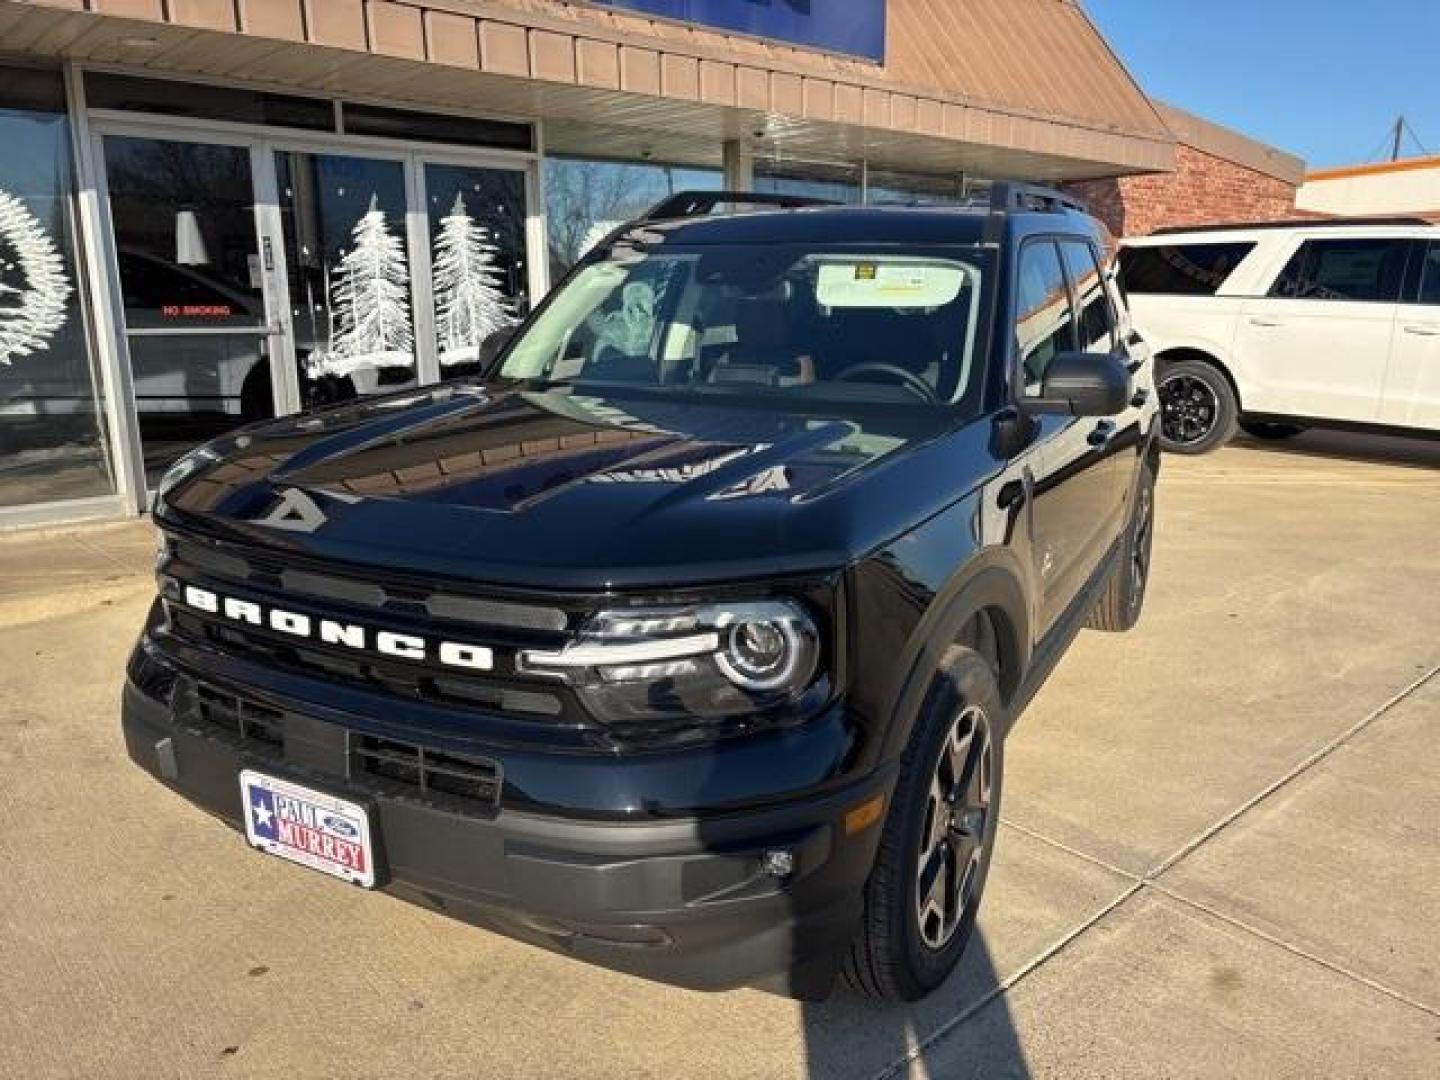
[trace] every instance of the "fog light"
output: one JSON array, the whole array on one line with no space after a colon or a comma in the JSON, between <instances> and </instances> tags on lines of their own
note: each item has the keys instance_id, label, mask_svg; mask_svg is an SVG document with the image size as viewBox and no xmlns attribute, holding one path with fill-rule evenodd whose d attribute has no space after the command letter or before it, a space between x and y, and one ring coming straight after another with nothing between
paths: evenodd
<instances>
[{"instance_id":1,"label":"fog light","mask_svg":"<svg viewBox=\"0 0 1440 1080\"><path fill-rule=\"evenodd\" d=\"M783 849L773 849L765 852L762 861L762 870L766 875L779 879L784 879L793 874L795 867L795 858L793 852Z\"/></svg>"}]
</instances>

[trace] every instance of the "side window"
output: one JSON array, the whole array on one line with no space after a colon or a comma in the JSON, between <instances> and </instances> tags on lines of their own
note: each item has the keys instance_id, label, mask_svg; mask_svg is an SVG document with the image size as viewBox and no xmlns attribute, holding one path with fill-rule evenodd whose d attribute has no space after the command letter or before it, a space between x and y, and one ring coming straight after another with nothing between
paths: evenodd
<instances>
[{"instance_id":1,"label":"side window","mask_svg":"<svg viewBox=\"0 0 1440 1080\"><path fill-rule=\"evenodd\" d=\"M1252 242L1221 243L1125 247L1120 255L1122 285L1127 294L1152 294L1198 296L1214 296L1239 264L1257 246Z\"/></svg>"},{"instance_id":2,"label":"side window","mask_svg":"<svg viewBox=\"0 0 1440 1080\"><path fill-rule=\"evenodd\" d=\"M1299 248L1271 287L1268 295L1275 298L1371 302L1396 302L1399 298L1409 244L1401 239L1335 239L1331 240L1306 240Z\"/></svg>"},{"instance_id":3,"label":"side window","mask_svg":"<svg viewBox=\"0 0 1440 1080\"><path fill-rule=\"evenodd\" d=\"M1018 277L1015 334L1024 381L1024 394L1028 397L1040 397L1045 370L1057 355L1075 348L1072 313L1069 294L1058 251L1053 241L1027 243L1021 250Z\"/></svg>"},{"instance_id":4,"label":"side window","mask_svg":"<svg viewBox=\"0 0 1440 1080\"><path fill-rule=\"evenodd\" d=\"M1440 242L1431 242L1422 263L1419 281L1419 304L1440 306Z\"/></svg>"},{"instance_id":5,"label":"side window","mask_svg":"<svg viewBox=\"0 0 1440 1080\"><path fill-rule=\"evenodd\" d=\"M1093 251L1087 243L1077 240L1062 240L1060 246L1071 280L1074 284L1078 310L1079 348L1086 352L1109 353L1114 349L1115 318Z\"/></svg>"}]
</instances>

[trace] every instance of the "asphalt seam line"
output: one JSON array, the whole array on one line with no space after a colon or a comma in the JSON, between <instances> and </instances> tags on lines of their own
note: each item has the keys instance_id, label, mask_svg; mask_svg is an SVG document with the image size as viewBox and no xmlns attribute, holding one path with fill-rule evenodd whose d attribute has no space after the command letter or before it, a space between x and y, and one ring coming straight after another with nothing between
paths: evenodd
<instances>
[{"instance_id":1,"label":"asphalt seam line","mask_svg":"<svg viewBox=\"0 0 1440 1080\"><path fill-rule=\"evenodd\" d=\"M1431 669L1312 753L1252 798L1183 845L1178 851L1140 877L1002 817L1002 824L1116 874L1132 883L1120 895L1037 955L915 1045L909 1051L876 1073L873 1080L891 1080L931 1048L1056 955L1133 897L1149 888L1343 977L1432 1016L1440 1017L1439 1011L1357 973L1325 959L1157 883L1158 878L1256 806L1324 760L1425 685L1440 672L1439 666Z\"/></svg>"}]
</instances>

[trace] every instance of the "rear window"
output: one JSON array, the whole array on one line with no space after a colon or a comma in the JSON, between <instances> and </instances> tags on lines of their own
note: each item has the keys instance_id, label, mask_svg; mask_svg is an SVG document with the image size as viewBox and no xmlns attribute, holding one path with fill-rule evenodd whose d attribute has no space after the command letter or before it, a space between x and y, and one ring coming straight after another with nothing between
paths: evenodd
<instances>
[{"instance_id":1,"label":"rear window","mask_svg":"<svg viewBox=\"0 0 1440 1080\"><path fill-rule=\"evenodd\" d=\"M1120 253L1121 278L1124 289L1130 294L1157 294L1199 296L1214 295L1238 265L1256 247L1252 241L1202 244L1164 245L1125 248Z\"/></svg>"}]
</instances>

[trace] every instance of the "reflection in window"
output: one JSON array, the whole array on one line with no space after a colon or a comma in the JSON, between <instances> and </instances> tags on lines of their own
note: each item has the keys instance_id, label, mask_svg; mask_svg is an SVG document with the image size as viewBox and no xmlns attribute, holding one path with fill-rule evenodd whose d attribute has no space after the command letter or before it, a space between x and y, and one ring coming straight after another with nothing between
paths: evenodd
<instances>
[{"instance_id":1,"label":"reflection in window","mask_svg":"<svg viewBox=\"0 0 1440 1080\"><path fill-rule=\"evenodd\" d=\"M855 205L861 202L860 165L816 163L790 161L756 161L754 168L754 191L765 193L791 195L822 199L838 203Z\"/></svg>"},{"instance_id":2,"label":"reflection in window","mask_svg":"<svg viewBox=\"0 0 1440 1080\"><path fill-rule=\"evenodd\" d=\"M1060 245L1074 286L1079 308L1080 349L1087 352L1110 353L1114 346L1114 318L1098 267L1090 247L1081 241L1065 240Z\"/></svg>"},{"instance_id":3,"label":"reflection in window","mask_svg":"<svg viewBox=\"0 0 1440 1080\"><path fill-rule=\"evenodd\" d=\"M886 171L872 168L867 174L866 199L868 205L904 205L937 206L958 205L965 201L965 185L960 174L918 174Z\"/></svg>"},{"instance_id":4,"label":"reflection in window","mask_svg":"<svg viewBox=\"0 0 1440 1080\"><path fill-rule=\"evenodd\" d=\"M1215 295L1239 264L1256 246L1254 242L1228 242L1224 243L1141 246L1125 248L1120 255L1121 274L1126 293L1201 296Z\"/></svg>"},{"instance_id":5,"label":"reflection in window","mask_svg":"<svg viewBox=\"0 0 1440 1080\"><path fill-rule=\"evenodd\" d=\"M642 163L620 163L556 157L546 159L545 189L552 281L557 281L595 244L616 227L636 217L672 193L689 190L719 190L724 186L721 170Z\"/></svg>"},{"instance_id":6,"label":"reflection in window","mask_svg":"<svg viewBox=\"0 0 1440 1080\"><path fill-rule=\"evenodd\" d=\"M1025 397L1039 397L1042 392L1045 372L1056 356L1073 349L1072 316L1066 282L1055 245L1047 241L1028 243L1022 250L1020 267L1016 334L1023 373Z\"/></svg>"},{"instance_id":7,"label":"reflection in window","mask_svg":"<svg viewBox=\"0 0 1440 1080\"><path fill-rule=\"evenodd\" d=\"M1269 292L1270 297L1335 301L1392 302L1398 301L1408 248L1408 241L1397 239L1306 240L1296 252Z\"/></svg>"},{"instance_id":8,"label":"reflection in window","mask_svg":"<svg viewBox=\"0 0 1440 1080\"><path fill-rule=\"evenodd\" d=\"M108 494L115 491L105 449L98 384L81 311L76 269L69 131L58 74L0 68L0 141L6 152L0 159L0 507Z\"/></svg>"}]
</instances>

